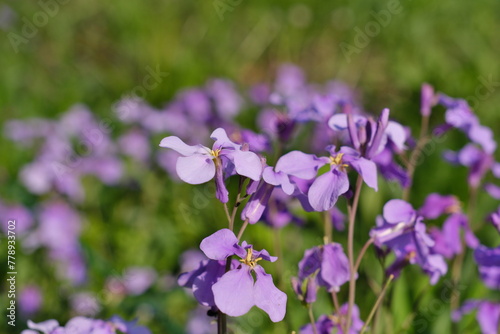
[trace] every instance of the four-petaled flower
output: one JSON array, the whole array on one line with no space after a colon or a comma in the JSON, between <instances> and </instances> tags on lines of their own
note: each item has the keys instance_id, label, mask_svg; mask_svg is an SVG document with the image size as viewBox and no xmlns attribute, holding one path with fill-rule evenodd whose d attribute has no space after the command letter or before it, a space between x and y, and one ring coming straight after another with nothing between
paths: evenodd
<instances>
[{"instance_id":1,"label":"four-petaled flower","mask_svg":"<svg viewBox=\"0 0 500 334\"><path fill-rule=\"evenodd\" d=\"M200 244L200 248L208 258L218 261L222 261L233 255L239 256L241 264L237 268L229 269L212 287L215 304L223 313L232 316L240 316L247 313L254 305L268 313L273 322L282 321L286 312L286 306L287 296L274 285L271 275L267 274L264 269L258 262L264 260L272 262L276 261L277 257L270 256L266 250L255 251L252 246L244 242L240 246L234 233L228 229L222 229L204 239ZM252 275L252 271L255 275L256 281Z\"/></svg>"},{"instance_id":2,"label":"four-petaled flower","mask_svg":"<svg viewBox=\"0 0 500 334\"><path fill-rule=\"evenodd\" d=\"M200 144L191 146L185 143L177 137L173 136L165 137L161 142L159 146L172 149L183 155L177 159L176 168L177 173L180 179L189 184L199 184L207 182L215 177L217 192L217 197L222 203L227 203L229 199L227 190L224 183L224 178L236 174L247 177L255 181L259 181L262 173L262 165L261 160L257 154L248 150L244 146L234 143L229 139L225 130L221 128L217 128L210 136L215 142L211 149Z\"/></svg>"}]
</instances>

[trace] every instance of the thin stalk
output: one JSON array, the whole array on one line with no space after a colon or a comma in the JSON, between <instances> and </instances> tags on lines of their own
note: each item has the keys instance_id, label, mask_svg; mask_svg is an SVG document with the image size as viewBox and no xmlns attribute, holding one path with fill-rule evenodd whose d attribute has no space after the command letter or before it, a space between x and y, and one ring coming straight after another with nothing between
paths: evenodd
<instances>
[{"instance_id":1,"label":"thin stalk","mask_svg":"<svg viewBox=\"0 0 500 334\"><path fill-rule=\"evenodd\" d=\"M348 232L348 253L350 272L349 289L348 308L345 332L349 331L351 323L352 312L355 300L356 278L356 274L354 264L354 234L355 220L358 206L359 202L360 193L363 181L362 177L359 175L356 183L352 205L348 206L349 221Z\"/></svg>"},{"instance_id":2,"label":"thin stalk","mask_svg":"<svg viewBox=\"0 0 500 334\"><path fill-rule=\"evenodd\" d=\"M318 334L318 333L317 329L313 312L311 303L307 306L308 310L308 313L311 325L312 325L313 332L314 334Z\"/></svg>"},{"instance_id":3,"label":"thin stalk","mask_svg":"<svg viewBox=\"0 0 500 334\"><path fill-rule=\"evenodd\" d=\"M240 241L241 238L245 230L249 223L248 219L246 219L243 224L239 231L238 235L237 236L238 241Z\"/></svg>"},{"instance_id":4,"label":"thin stalk","mask_svg":"<svg viewBox=\"0 0 500 334\"><path fill-rule=\"evenodd\" d=\"M333 304L335 309L335 313L338 314L339 314L340 309L340 305L338 299L337 293L334 291L331 292L331 293Z\"/></svg>"},{"instance_id":5,"label":"thin stalk","mask_svg":"<svg viewBox=\"0 0 500 334\"><path fill-rule=\"evenodd\" d=\"M374 241L373 237L372 239L371 237L364 245L359 254L358 255L357 259L354 266L354 271L357 272L359 268L361 261L370 245L372 245Z\"/></svg>"},{"instance_id":6,"label":"thin stalk","mask_svg":"<svg viewBox=\"0 0 500 334\"><path fill-rule=\"evenodd\" d=\"M389 285L392 281L394 277L394 275L390 275L382 290L377 299L365 323L362 328L360 333L362 334L367 330L368 326L376 312L380 305L384 297L386 292Z\"/></svg>"},{"instance_id":7,"label":"thin stalk","mask_svg":"<svg viewBox=\"0 0 500 334\"><path fill-rule=\"evenodd\" d=\"M220 311L218 311L217 324L218 332L216 333L221 334L226 334L227 332L227 319L226 314L225 314Z\"/></svg>"},{"instance_id":8,"label":"thin stalk","mask_svg":"<svg viewBox=\"0 0 500 334\"><path fill-rule=\"evenodd\" d=\"M231 231L233 231L234 225L234 223L229 212L228 206L227 203L224 203L224 209L226 216L228 220L228 226Z\"/></svg>"},{"instance_id":9,"label":"thin stalk","mask_svg":"<svg viewBox=\"0 0 500 334\"><path fill-rule=\"evenodd\" d=\"M242 188L243 190L243 185L245 181L245 178L240 176L239 179L238 191L234 206L231 215L231 221L234 223L237 211L241 203L246 197L247 196L241 196Z\"/></svg>"},{"instance_id":10,"label":"thin stalk","mask_svg":"<svg viewBox=\"0 0 500 334\"><path fill-rule=\"evenodd\" d=\"M462 252L457 255L453 262L452 267L452 283L453 281L452 289L452 293L450 301L450 307L452 311L458 309L460 301L460 290L457 288L460 282L460 278L462 273L462 268L465 257L466 250L463 242L461 238L460 242L462 247ZM467 209L467 217L469 222L473 222L473 216L477 200L477 188L471 187L469 190L469 199ZM453 330L458 331L458 322L453 322L452 324Z\"/></svg>"},{"instance_id":11,"label":"thin stalk","mask_svg":"<svg viewBox=\"0 0 500 334\"><path fill-rule=\"evenodd\" d=\"M333 232L332 225L332 220L331 215L329 211L324 211L323 213L324 233L324 243L327 244L331 242L332 240L332 230Z\"/></svg>"},{"instance_id":12,"label":"thin stalk","mask_svg":"<svg viewBox=\"0 0 500 334\"><path fill-rule=\"evenodd\" d=\"M423 116L421 126L420 133L416 148L413 151L408 162L407 167L408 176L410 181L410 185L408 187L404 188L402 198L403 200L408 201L409 199L411 189L413 181L415 170L417 166L417 162L422 152L423 147L427 144L428 138L427 134L429 126L429 116Z\"/></svg>"}]
</instances>

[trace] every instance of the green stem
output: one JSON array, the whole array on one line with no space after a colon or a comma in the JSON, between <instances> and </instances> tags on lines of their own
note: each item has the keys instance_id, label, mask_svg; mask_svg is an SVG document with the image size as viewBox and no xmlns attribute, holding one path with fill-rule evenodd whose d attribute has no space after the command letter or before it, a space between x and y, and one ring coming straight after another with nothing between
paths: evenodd
<instances>
[{"instance_id":1,"label":"green stem","mask_svg":"<svg viewBox=\"0 0 500 334\"><path fill-rule=\"evenodd\" d=\"M332 225L332 220L331 215L329 211L324 211L323 213L324 233L324 243L327 244L331 242L332 240L332 230L333 232Z\"/></svg>"},{"instance_id":2,"label":"green stem","mask_svg":"<svg viewBox=\"0 0 500 334\"><path fill-rule=\"evenodd\" d=\"M419 137L416 148L413 151L408 162L407 167L407 171L410 182L410 184L408 187L404 188L402 198L403 200L408 201L410 196L411 186L412 188L413 179L418 160L422 152L423 147L427 144L428 139L427 134L429 126L429 116L423 116L422 118L421 129Z\"/></svg>"},{"instance_id":3,"label":"green stem","mask_svg":"<svg viewBox=\"0 0 500 334\"><path fill-rule=\"evenodd\" d=\"M349 332L351 326L351 322L352 312L355 301L356 278L356 274L354 264L354 233L355 221L359 200L362 185L363 181L362 177L359 175L356 183L352 205L348 206L349 221L348 232L348 241L347 239L348 247L348 255L350 271L349 289L348 304L348 309L346 322L345 333Z\"/></svg>"},{"instance_id":4,"label":"green stem","mask_svg":"<svg viewBox=\"0 0 500 334\"><path fill-rule=\"evenodd\" d=\"M367 330L368 326L379 307L384 297L386 292L389 285L392 281L394 277L394 275L390 275L382 290L377 299L365 323L362 328L360 333L362 334Z\"/></svg>"},{"instance_id":5,"label":"green stem","mask_svg":"<svg viewBox=\"0 0 500 334\"><path fill-rule=\"evenodd\" d=\"M318 334L318 333L317 329L313 312L311 303L307 306L308 310L308 313L311 325L312 325L313 332L314 334Z\"/></svg>"}]
</instances>

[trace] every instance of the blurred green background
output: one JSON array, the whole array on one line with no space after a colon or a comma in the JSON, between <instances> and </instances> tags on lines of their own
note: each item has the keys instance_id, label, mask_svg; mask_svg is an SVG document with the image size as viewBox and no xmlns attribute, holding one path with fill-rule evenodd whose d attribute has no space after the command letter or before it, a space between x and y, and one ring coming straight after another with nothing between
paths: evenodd
<instances>
[{"instance_id":1,"label":"blurred green background","mask_svg":"<svg viewBox=\"0 0 500 334\"><path fill-rule=\"evenodd\" d=\"M13 47L13 33L21 36L25 17L30 21L41 9L39 1L10 1L0 4L0 13L7 10L11 15L3 15L0 63L0 123L12 118L55 117L76 103L84 103L101 118L112 118L112 104L142 83L148 67L169 73L156 88L147 92L145 99L155 106L162 106L181 88L203 84L210 77L232 78L242 89L259 82L271 82L279 65L288 62L301 66L312 81L321 83L336 77L359 90L366 109L377 112L384 107L390 107L392 117L419 130L419 86L425 81L451 96L468 98L482 121L496 131L500 124L500 83L499 58L500 2L491 0L473 2L400 0L400 13L391 15L386 26L367 40L367 45L348 57L341 50L340 43L356 46L357 28L365 30L366 24L375 20L373 14L387 9L391 1L237 1L233 0L185 1L119 1L71 0L58 4L58 12L31 37ZM90 180L86 183L87 199L83 207L85 226L82 241L91 270L90 284L92 292L99 292L106 277L131 265L150 265L160 272L176 275L179 269L178 257L186 249L197 246L202 238L225 225L222 207L214 201L188 218L179 211L180 203L187 203L204 186L188 187L170 182L162 171L152 170L145 174L139 187L105 188ZM432 288L417 268L409 268L393 286L380 321L384 323L383 333L449 333L449 302L439 297L447 279ZM130 318L137 316L156 333L181 333L189 311L197 304L178 288L166 292L150 291L142 296L127 299L121 303L104 303L102 317L118 313ZM413 204L418 207L428 192L454 193L466 202L466 171L441 162L438 149L429 156L417 171ZM68 316L64 287L54 284L42 263L43 251L20 259L19 282L36 281L45 289L43 311L36 319L57 318L64 322ZM16 181L18 169L32 155L14 147L3 136L0 140L0 198L34 206L39 199L27 193ZM297 262L305 249L320 243L320 215L309 215L305 231L290 225L281 232L285 255L285 277L295 275ZM289 315L286 322L272 326L261 311L254 310L240 321L249 333L284 333L307 322L306 310L294 299L287 282L281 281L289 294ZM387 199L399 195L399 191L385 186L376 194L366 189L362 197L360 220L367 230ZM466 259L464 296L475 297L493 296L479 281L469 253ZM248 230L248 239L260 240L257 244L273 253L274 237L270 228L257 225ZM380 267L371 251L362 267L374 285L380 284ZM369 287L359 288L358 299L364 319L376 297ZM476 217L479 222L499 204L481 195ZM469 317L461 323L461 333L478 333L473 317ZM486 245L494 246L499 238L488 229L480 232ZM450 136L445 146L457 148L465 142L460 136ZM329 311L329 301L326 297L318 302L316 314ZM442 122L442 113L432 118L433 125ZM360 246L367 237L360 231L358 237ZM0 331L11 331L1 322Z\"/></svg>"}]
</instances>

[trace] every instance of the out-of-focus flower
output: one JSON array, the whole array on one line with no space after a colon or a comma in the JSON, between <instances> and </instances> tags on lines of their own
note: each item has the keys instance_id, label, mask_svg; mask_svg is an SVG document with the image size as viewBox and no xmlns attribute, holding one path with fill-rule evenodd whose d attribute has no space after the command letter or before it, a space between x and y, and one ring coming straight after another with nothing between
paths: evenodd
<instances>
[{"instance_id":1,"label":"out-of-focus flower","mask_svg":"<svg viewBox=\"0 0 500 334\"><path fill-rule=\"evenodd\" d=\"M479 271L481 278L486 286L492 289L500 289L500 247L494 248L488 248L481 245L475 249L474 254L474 258L478 266Z\"/></svg>"},{"instance_id":2,"label":"out-of-focus flower","mask_svg":"<svg viewBox=\"0 0 500 334\"><path fill-rule=\"evenodd\" d=\"M137 326L135 322L126 322L119 317L114 317L107 321L76 316L68 321L65 326L60 326L57 320L49 320L39 323L35 323L28 319L28 329L21 332L21 334L39 334L40 332L43 334L71 334L75 333L82 334L115 334L119 333L136 334L152 334L146 327L141 326Z\"/></svg>"},{"instance_id":3,"label":"out-of-focus flower","mask_svg":"<svg viewBox=\"0 0 500 334\"><path fill-rule=\"evenodd\" d=\"M125 287L128 294L133 295L139 295L145 292L155 281L157 277L157 273L153 268L145 267L129 267L125 272L123 278Z\"/></svg>"},{"instance_id":4,"label":"out-of-focus flower","mask_svg":"<svg viewBox=\"0 0 500 334\"><path fill-rule=\"evenodd\" d=\"M500 206L495 212L491 213L488 217L488 219L491 223L497 230L500 234Z\"/></svg>"},{"instance_id":5,"label":"out-of-focus flower","mask_svg":"<svg viewBox=\"0 0 500 334\"><path fill-rule=\"evenodd\" d=\"M423 217L418 215L417 211L408 203L402 200L391 200L385 204L382 216L377 217L377 227L371 230L370 235L374 240L375 245L380 248L385 246L396 254L396 262L405 263L418 264L430 277L431 284L435 284L447 271L447 265L442 255L433 253L432 247L435 245L435 241L426 233L426 227L423 221ZM399 265L391 268L391 274L398 276L399 272Z\"/></svg>"},{"instance_id":6,"label":"out-of-focus flower","mask_svg":"<svg viewBox=\"0 0 500 334\"><path fill-rule=\"evenodd\" d=\"M349 305L345 304L340 307L339 314L328 315L323 315L319 317L316 323L317 334L331 334L335 328L335 333L341 334L345 333L342 328L346 321L348 310L348 306ZM364 323L360 318L360 314L359 309L357 305L353 305L351 319L351 327L347 333L350 334L358 334L363 327ZM314 332L312 324L308 324L300 329L300 334L313 334Z\"/></svg>"},{"instance_id":7,"label":"out-of-focus flower","mask_svg":"<svg viewBox=\"0 0 500 334\"><path fill-rule=\"evenodd\" d=\"M500 304L489 301L483 300L469 300L464 303L460 309L453 312L452 317L453 321L458 322L464 315L469 313L477 309L476 318L478 322L481 329L482 334L494 334L498 333L498 328L500 324Z\"/></svg>"},{"instance_id":8,"label":"out-of-focus flower","mask_svg":"<svg viewBox=\"0 0 500 334\"><path fill-rule=\"evenodd\" d=\"M496 150L497 145L493 138L493 133L491 129L480 124L479 120L468 104L466 100L452 98L443 94L438 94L438 103L447 108L445 115L446 124L459 130L465 133L472 142L480 145L486 154L491 154Z\"/></svg>"},{"instance_id":9,"label":"out-of-focus flower","mask_svg":"<svg viewBox=\"0 0 500 334\"><path fill-rule=\"evenodd\" d=\"M8 232L9 221L15 221L15 233L18 235L23 235L32 227L33 223L33 217L31 212L25 207L19 204L15 205L8 205L0 202L0 220L1 224L0 227L6 235Z\"/></svg>"},{"instance_id":10,"label":"out-of-focus flower","mask_svg":"<svg viewBox=\"0 0 500 334\"><path fill-rule=\"evenodd\" d=\"M341 245L337 243L331 243L312 248L305 251L303 259L299 263L299 270L298 274L299 284L294 286L298 287L308 280L313 280L316 282L314 286L319 286L324 287L330 292L334 291L338 292L341 286L350 279L349 260L345 254ZM311 285L307 283L308 288L304 291L311 295L306 296L306 301L310 303L315 300L315 291L311 290ZM300 299L300 289L295 289L298 293Z\"/></svg>"},{"instance_id":11,"label":"out-of-focus flower","mask_svg":"<svg viewBox=\"0 0 500 334\"><path fill-rule=\"evenodd\" d=\"M498 163L495 163L493 156L487 153L476 145L471 143L463 147L459 152L447 151L443 154L445 159L452 164L465 166L469 169L468 182L471 187L478 188L487 172L493 169L497 168ZM496 174L496 178L500 177L500 173L498 177Z\"/></svg>"},{"instance_id":12,"label":"out-of-focus flower","mask_svg":"<svg viewBox=\"0 0 500 334\"><path fill-rule=\"evenodd\" d=\"M146 163L150 155L151 151L149 140L147 134L143 131L135 129L128 132L122 136L118 140L118 144L122 152L136 160L143 163Z\"/></svg>"},{"instance_id":13,"label":"out-of-focus flower","mask_svg":"<svg viewBox=\"0 0 500 334\"><path fill-rule=\"evenodd\" d=\"M59 201L44 204L41 209L39 215L39 226L25 239L25 246L29 248L34 248L42 246L49 250L49 256L56 261L60 275L68 279L74 284L82 284L86 278L86 269L81 250L79 239L81 227L81 220L77 212L71 208L68 204Z\"/></svg>"},{"instance_id":14,"label":"out-of-focus flower","mask_svg":"<svg viewBox=\"0 0 500 334\"><path fill-rule=\"evenodd\" d=\"M94 316L102 309L95 295L91 293L87 292L81 292L74 294L70 297L70 303L72 311L76 314L86 316Z\"/></svg>"},{"instance_id":15,"label":"out-of-focus flower","mask_svg":"<svg viewBox=\"0 0 500 334\"><path fill-rule=\"evenodd\" d=\"M434 92L434 88L431 85L424 83L421 88L421 107L420 111L423 117L430 117L432 107L436 105L437 101L437 99Z\"/></svg>"},{"instance_id":16,"label":"out-of-focus flower","mask_svg":"<svg viewBox=\"0 0 500 334\"><path fill-rule=\"evenodd\" d=\"M29 285L24 287L20 290L19 297L19 308L22 314L26 316L30 316L36 313L40 308L42 304L42 294L38 286L34 285Z\"/></svg>"},{"instance_id":17,"label":"out-of-focus flower","mask_svg":"<svg viewBox=\"0 0 500 334\"><path fill-rule=\"evenodd\" d=\"M210 317L207 313L212 311L211 310L201 306L190 312L189 319L187 325L187 333L194 334L217 334L217 327L216 322L214 317Z\"/></svg>"}]
</instances>

